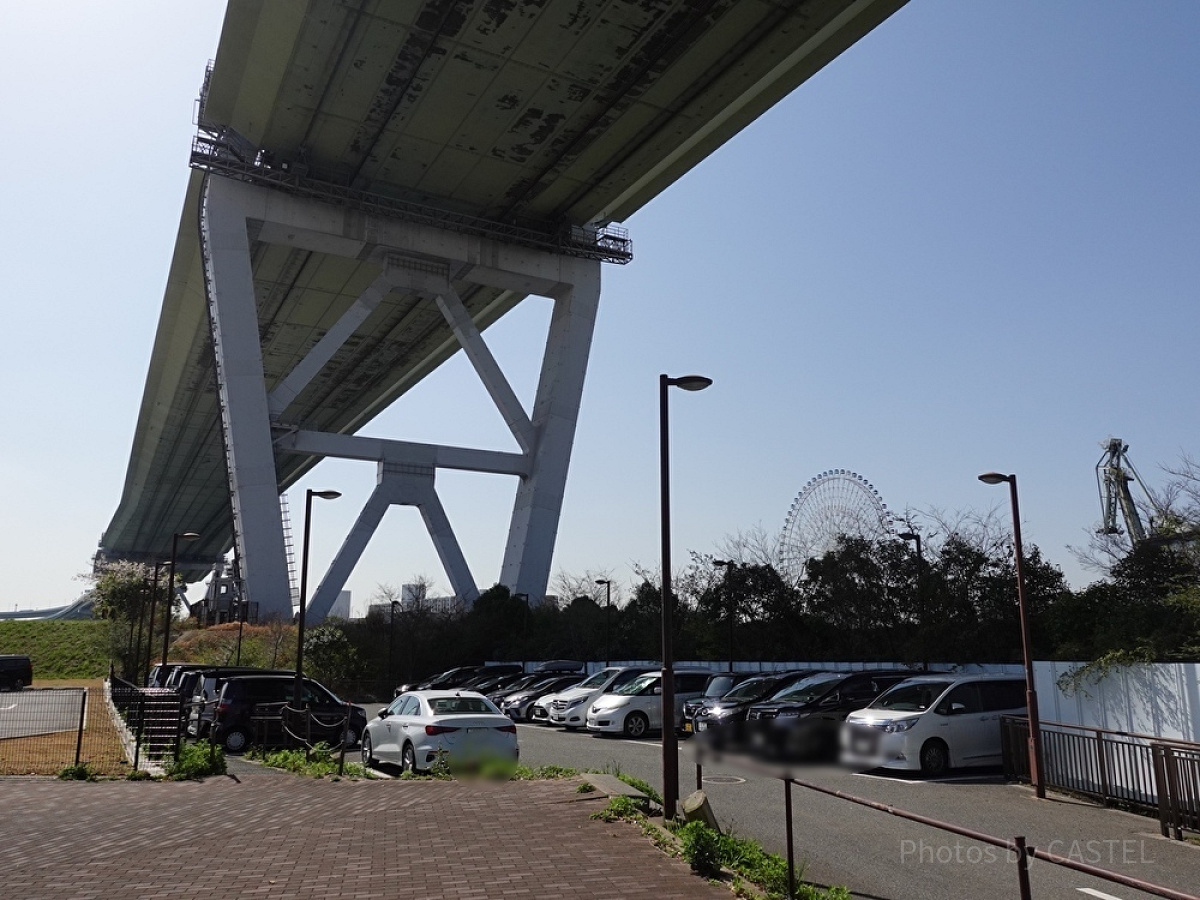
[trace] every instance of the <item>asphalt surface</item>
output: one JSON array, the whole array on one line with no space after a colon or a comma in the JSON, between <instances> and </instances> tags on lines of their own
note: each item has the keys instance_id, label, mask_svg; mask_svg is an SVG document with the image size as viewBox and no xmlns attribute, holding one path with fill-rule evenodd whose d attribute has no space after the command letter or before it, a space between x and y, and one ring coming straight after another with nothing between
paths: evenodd
<instances>
[{"instance_id":1,"label":"asphalt surface","mask_svg":"<svg viewBox=\"0 0 1200 900\"><path fill-rule=\"evenodd\" d=\"M1028 787L1008 784L993 770L970 770L939 780L876 774L859 775L836 767L811 767L793 773L799 779L1005 839L1021 835L1032 845L1088 864L1187 893L1200 893L1200 846L1161 838L1157 820L1100 807L1061 795L1039 802ZM847 885L855 896L875 900L947 900L1019 896L1015 862L1005 850L796 786L793 790L795 853L810 883ZM723 828L756 839L773 852L786 854L784 783L729 758L705 767L703 787ZM658 740L633 741L524 725L518 727L522 761L529 765L555 764L584 769L616 769L641 777L661 790L661 745ZM1140 900L1153 895L1034 859L1029 870L1033 898L1048 898ZM680 797L696 789L693 747L682 741L680 755Z\"/></svg>"},{"instance_id":2,"label":"asphalt surface","mask_svg":"<svg viewBox=\"0 0 1200 900\"><path fill-rule=\"evenodd\" d=\"M24 737L74 730L79 726L81 699L85 693L84 689L31 689L0 694L0 739Z\"/></svg>"}]
</instances>

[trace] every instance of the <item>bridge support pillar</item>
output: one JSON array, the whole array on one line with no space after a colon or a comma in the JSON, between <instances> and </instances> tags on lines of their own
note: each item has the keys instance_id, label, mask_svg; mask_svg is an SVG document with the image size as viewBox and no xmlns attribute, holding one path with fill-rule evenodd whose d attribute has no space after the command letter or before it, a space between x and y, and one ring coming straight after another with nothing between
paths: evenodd
<instances>
[{"instance_id":1,"label":"bridge support pillar","mask_svg":"<svg viewBox=\"0 0 1200 900\"><path fill-rule=\"evenodd\" d=\"M292 602L266 387L263 378L263 366L245 210L240 201L240 185L220 177L208 179L202 201L201 234L227 469L246 600L258 604L260 619L292 618Z\"/></svg>"}]
</instances>

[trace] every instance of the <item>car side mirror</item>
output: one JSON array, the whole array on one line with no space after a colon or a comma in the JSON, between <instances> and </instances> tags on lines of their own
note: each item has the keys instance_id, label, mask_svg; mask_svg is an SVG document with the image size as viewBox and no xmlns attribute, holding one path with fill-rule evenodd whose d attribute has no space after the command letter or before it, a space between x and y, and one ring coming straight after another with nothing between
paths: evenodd
<instances>
[{"instance_id":1,"label":"car side mirror","mask_svg":"<svg viewBox=\"0 0 1200 900\"><path fill-rule=\"evenodd\" d=\"M661 695L662 691L662 686L654 686L652 693L655 695Z\"/></svg>"},{"instance_id":2,"label":"car side mirror","mask_svg":"<svg viewBox=\"0 0 1200 900\"><path fill-rule=\"evenodd\" d=\"M381 719L385 719L391 714L387 708L384 708L379 711L378 716Z\"/></svg>"},{"instance_id":3,"label":"car side mirror","mask_svg":"<svg viewBox=\"0 0 1200 900\"><path fill-rule=\"evenodd\" d=\"M830 707L838 705L840 703L841 699L839 694L835 693L822 699L818 705L822 707Z\"/></svg>"},{"instance_id":4,"label":"car side mirror","mask_svg":"<svg viewBox=\"0 0 1200 900\"><path fill-rule=\"evenodd\" d=\"M955 702L950 704L949 715L958 715L966 712L966 706L962 703Z\"/></svg>"}]
</instances>

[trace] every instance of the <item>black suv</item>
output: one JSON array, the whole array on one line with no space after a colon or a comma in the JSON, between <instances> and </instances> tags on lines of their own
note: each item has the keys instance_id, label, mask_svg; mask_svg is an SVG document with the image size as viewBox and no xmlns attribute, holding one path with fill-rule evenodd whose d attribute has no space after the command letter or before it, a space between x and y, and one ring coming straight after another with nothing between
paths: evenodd
<instances>
[{"instance_id":1,"label":"black suv","mask_svg":"<svg viewBox=\"0 0 1200 900\"><path fill-rule=\"evenodd\" d=\"M11 690L19 690L31 683L32 679L32 666L30 658L25 655L0 655L0 688Z\"/></svg>"},{"instance_id":2,"label":"black suv","mask_svg":"<svg viewBox=\"0 0 1200 900\"><path fill-rule=\"evenodd\" d=\"M891 686L914 676L911 670L877 670L854 672L827 672L812 676L776 693L768 700L753 704L747 712L747 724L755 749L773 758L799 759L804 758L831 758L836 757L840 728L849 713L864 708Z\"/></svg>"},{"instance_id":3,"label":"black suv","mask_svg":"<svg viewBox=\"0 0 1200 900\"><path fill-rule=\"evenodd\" d=\"M746 738L744 724L751 705L769 698L814 675L818 670L807 669L761 674L742 681L730 691L721 697L707 700L696 710L692 722L694 731L715 748L742 748Z\"/></svg>"},{"instance_id":4,"label":"black suv","mask_svg":"<svg viewBox=\"0 0 1200 900\"><path fill-rule=\"evenodd\" d=\"M211 732L213 742L222 745L228 753L241 753L251 744L262 746L281 746L292 742L284 726L284 710L292 704L295 676L279 675L244 675L227 678L222 684ZM365 730L367 718L363 707L345 703L316 681L304 677L301 703L310 715L303 722L298 715L290 726L299 738L337 746L341 744L347 710L350 717L346 734L348 746L356 746Z\"/></svg>"}]
</instances>

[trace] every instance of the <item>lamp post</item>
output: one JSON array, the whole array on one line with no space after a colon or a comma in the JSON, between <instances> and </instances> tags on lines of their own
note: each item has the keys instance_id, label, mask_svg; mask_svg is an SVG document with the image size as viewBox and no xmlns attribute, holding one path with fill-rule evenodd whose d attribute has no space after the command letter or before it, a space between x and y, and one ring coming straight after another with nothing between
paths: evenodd
<instances>
[{"instance_id":1,"label":"lamp post","mask_svg":"<svg viewBox=\"0 0 1200 900\"><path fill-rule=\"evenodd\" d=\"M295 678L293 692L293 708L300 708L303 689L303 649L305 626L305 617L307 601L307 576L309 553L312 501L314 497L330 500L340 497L340 492L332 490L315 491L311 489L306 489L305 522L302 546L301 575L298 617L298 629Z\"/></svg>"},{"instance_id":2,"label":"lamp post","mask_svg":"<svg viewBox=\"0 0 1200 900\"><path fill-rule=\"evenodd\" d=\"M175 574L178 542L181 538L187 541L193 541L198 539L201 535L191 532L184 533L173 533L167 597L165 601L163 650L159 676L165 685L167 660L170 636L170 631L175 595Z\"/></svg>"},{"instance_id":3,"label":"lamp post","mask_svg":"<svg viewBox=\"0 0 1200 900\"><path fill-rule=\"evenodd\" d=\"M389 639L388 644L388 667L387 678L393 683L389 689L394 688L395 677L394 670L394 645L395 641L394 636L396 611L400 604L398 600L392 599L390 603Z\"/></svg>"},{"instance_id":4,"label":"lamp post","mask_svg":"<svg viewBox=\"0 0 1200 900\"><path fill-rule=\"evenodd\" d=\"M729 582L729 577L738 564L734 561L713 559L713 565L725 569L724 583L729 597L728 605L729 631L729 669L732 673L734 666L734 641L735 619L735 596Z\"/></svg>"},{"instance_id":5,"label":"lamp post","mask_svg":"<svg viewBox=\"0 0 1200 900\"><path fill-rule=\"evenodd\" d=\"M523 599L526 607L524 615L523 625L522 646L522 671L526 670L528 661L526 658L528 651L528 636L529 620L531 612L531 605L528 593L516 593L511 595L513 599Z\"/></svg>"},{"instance_id":6,"label":"lamp post","mask_svg":"<svg viewBox=\"0 0 1200 900\"><path fill-rule=\"evenodd\" d=\"M151 599L147 626L145 668L145 677L148 677L153 653L153 628L156 612L159 577L163 566L170 564L166 560L154 563L154 573L151 594ZM140 655L140 642L139 644L139 657Z\"/></svg>"},{"instance_id":7,"label":"lamp post","mask_svg":"<svg viewBox=\"0 0 1200 900\"><path fill-rule=\"evenodd\" d=\"M914 542L917 561L916 592L919 619L918 626L918 642L921 650L922 666L922 671L928 671L927 646L926 637L924 631L927 621L925 602L923 590L923 570L924 564L922 550L921 535L914 531L906 531L896 535L903 540Z\"/></svg>"},{"instance_id":8,"label":"lamp post","mask_svg":"<svg viewBox=\"0 0 1200 900\"><path fill-rule=\"evenodd\" d=\"M606 586L605 621L605 667L607 668L610 664L610 621L611 615L610 611L611 601L611 580L607 579L598 579L594 583Z\"/></svg>"},{"instance_id":9,"label":"lamp post","mask_svg":"<svg viewBox=\"0 0 1200 900\"><path fill-rule=\"evenodd\" d=\"M662 684L661 701L664 820L670 820L675 817L678 794L678 747L674 724L673 633L671 592L669 472L669 439L668 388L675 387L690 391L702 390L712 385L712 379L702 376L690 375L673 378L662 373L659 379L660 430L660 463L662 594L661 608L662 630Z\"/></svg>"},{"instance_id":10,"label":"lamp post","mask_svg":"<svg viewBox=\"0 0 1200 900\"><path fill-rule=\"evenodd\" d=\"M1017 482L1015 474L1006 475L996 472L988 472L978 476L980 481L992 485L1005 482L1009 484L1012 510L1015 556L1015 564L1024 667L1025 671L1027 705L1029 724L1028 748L1031 781L1037 798L1045 799L1044 773L1042 761L1040 739L1040 721L1034 675L1028 610L1023 569L1023 551L1021 535Z\"/></svg>"}]
</instances>

